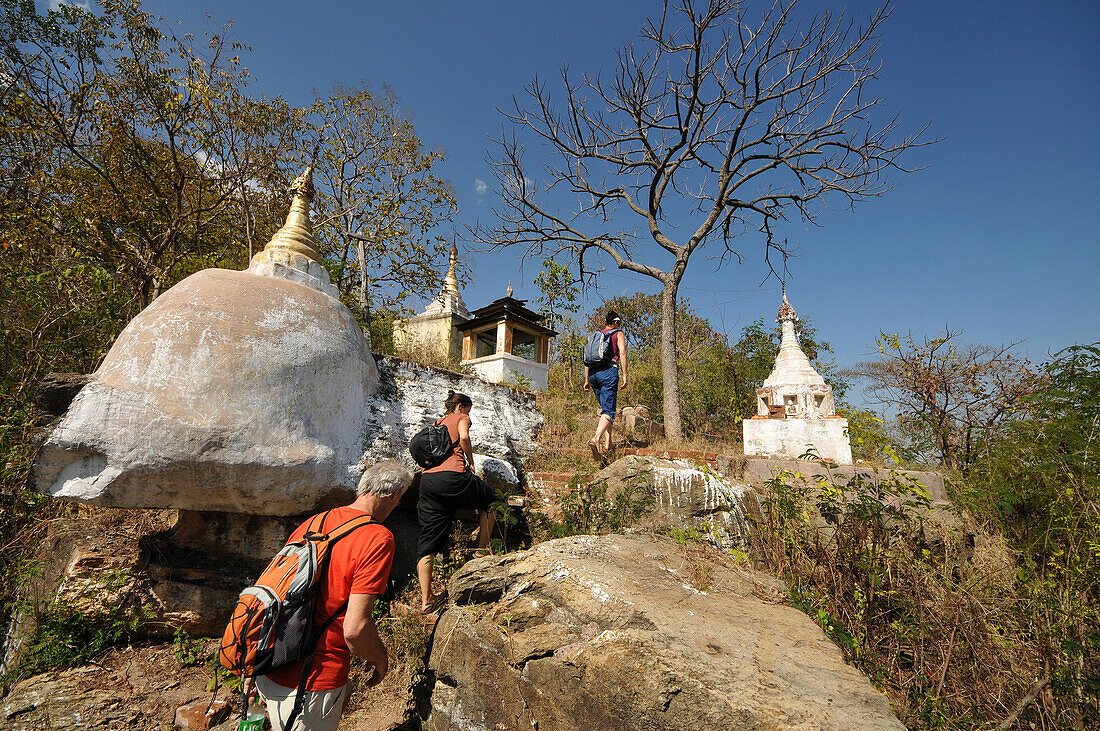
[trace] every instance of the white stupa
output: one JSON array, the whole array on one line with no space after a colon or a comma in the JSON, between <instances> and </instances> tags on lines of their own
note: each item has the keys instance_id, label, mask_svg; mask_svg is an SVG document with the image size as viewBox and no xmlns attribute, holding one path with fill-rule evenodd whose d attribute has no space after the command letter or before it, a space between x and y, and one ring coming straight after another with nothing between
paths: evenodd
<instances>
[{"instance_id":1,"label":"white stupa","mask_svg":"<svg viewBox=\"0 0 1100 731\"><path fill-rule=\"evenodd\" d=\"M462 336L457 327L472 318L461 295L457 278L457 249L453 244L450 251L449 266L442 290L427 306L423 312L410 318L395 321L393 333L395 349L401 356L412 359L428 356L443 360L451 359L457 362L461 358Z\"/></svg>"},{"instance_id":2,"label":"white stupa","mask_svg":"<svg viewBox=\"0 0 1100 731\"><path fill-rule=\"evenodd\" d=\"M832 389L814 368L799 344L794 325L798 318L794 309L788 302L784 291L777 319L782 329L781 345L772 372L757 391L757 415L743 422L744 448L746 456L766 456L784 458L798 458L811 449L821 457L839 464L852 464L847 420L836 415Z\"/></svg>"}]
</instances>

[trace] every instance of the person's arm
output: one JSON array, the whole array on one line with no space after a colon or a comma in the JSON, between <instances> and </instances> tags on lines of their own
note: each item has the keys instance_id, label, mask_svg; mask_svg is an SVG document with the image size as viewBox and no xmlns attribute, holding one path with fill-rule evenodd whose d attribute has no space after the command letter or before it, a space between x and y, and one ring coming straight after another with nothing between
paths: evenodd
<instances>
[{"instance_id":1,"label":"person's arm","mask_svg":"<svg viewBox=\"0 0 1100 731\"><path fill-rule=\"evenodd\" d=\"M379 596L371 594L350 594L343 625L345 642L353 655L362 659L374 667L375 673L367 682L368 687L376 686L388 673L388 653L379 635L372 614L374 605Z\"/></svg>"},{"instance_id":2,"label":"person's arm","mask_svg":"<svg viewBox=\"0 0 1100 731\"><path fill-rule=\"evenodd\" d=\"M465 455L468 469L472 472L474 469L474 464L472 447L472 443L469 432L470 426L470 420L466 419L460 419L458 423L459 441L459 445Z\"/></svg>"},{"instance_id":3,"label":"person's arm","mask_svg":"<svg viewBox=\"0 0 1100 731\"><path fill-rule=\"evenodd\" d=\"M627 353L625 335L621 330L616 333L617 346L619 357L619 366L621 379L620 388L625 389L628 382L628 376Z\"/></svg>"},{"instance_id":4,"label":"person's arm","mask_svg":"<svg viewBox=\"0 0 1100 731\"><path fill-rule=\"evenodd\" d=\"M589 368L586 364L583 369L583 389L586 391L590 390L591 387L589 381Z\"/></svg>"}]
</instances>

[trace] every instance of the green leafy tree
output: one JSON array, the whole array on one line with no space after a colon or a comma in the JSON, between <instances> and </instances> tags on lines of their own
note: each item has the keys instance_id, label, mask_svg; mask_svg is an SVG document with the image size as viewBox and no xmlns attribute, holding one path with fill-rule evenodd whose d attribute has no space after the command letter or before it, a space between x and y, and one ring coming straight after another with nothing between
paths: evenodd
<instances>
[{"instance_id":1,"label":"green leafy tree","mask_svg":"<svg viewBox=\"0 0 1100 731\"><path fill-rule=\"evenodd\" d=\"M242 114L247 73L240 64L237 46L216 33L199 39L166 31L133 0L102 0L95 14L66 3L40 17L26 1L4 0L0 35L16 39L0 45L0 74L10 80L0 99L0 119L15 151L11 188L21 191L26 217L35 219L69 256L110 268L132 289L137 307L144 307L166 287L193 270L213 264L244 265L250 233L241 234L238 212L242 203L263 193L241 181L270 180L276 154L231 155L246 139L270 142L285 135L271 133L272 120L288 120L286 104L261 104L273 113L257 112L258 100L249 100L249 115ZM19 240L20 229L8 229L7 235Z\"/></svg>"},{"instance_id":2,"label":"green leafy tree","mask_svg":"<svg viewBox=\"0 0 1100 731\"><path fill-rule=\"evenodd\" d=\"M425 149L410 120L403 112L396 94L386 87L378 94L368 88L337 88L330 97L317 99L305 115L303 135L320 143L315 175L314 228L343 299L366 320L374 308L387 310L399 307L410 294L437 291L447 267L447 241L433 231L451 220L457 209L452 187L437 176L436 167L443 159L443 152Z\"/></svg>"},{"instance_id":3,"label":"green leafy tree","mask_svg":"<svg viewBox=\"0 0 1100 731\"><path fill-rule=\"evenodd\" d=\"M1020 399L1021 416L1010 422L995 438L988 453L972 467L968 493L958 497L984 515L998 521L1019 557L1018 576L1024 596L1018 605L1023 625L1030 627L1038 643L1045 672L1037 687L1042 691L1048 683L1056 701L1049 710L1048 728L1091 728L1100 725L1100 448L1100 342L1062 349L1043 367L1036 387Z\"/></svg>"},{"instance_id":4,"label":"green leafy tree","mask_svg":"<svg viewBox=\"0 0 1100 731\"><path fill-rule=\"evenodd\" d=\"M540 294L536 300L538 312L546 317L548 326L559 331L571 324L573 320L572 316L580 309L577 300L579 293L579 285L567 266L560 264L552 259L542 261L543 268L533 282L539 289Z\"/></svg>"}]
</instances>

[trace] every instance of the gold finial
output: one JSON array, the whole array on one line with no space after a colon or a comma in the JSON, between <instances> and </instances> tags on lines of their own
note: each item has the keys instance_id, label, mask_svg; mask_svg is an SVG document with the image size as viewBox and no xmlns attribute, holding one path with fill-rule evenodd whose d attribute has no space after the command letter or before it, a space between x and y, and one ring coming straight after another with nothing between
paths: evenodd
<instances>
[{"instance_id":1,"label":"gold finial","mask_svg":"<svg viewBox=\"0 0 1100 731\"><path fill-rule=\"evenodd\" d=\"M508 297L512 297L513 293L513 289L510 280L506 291Z\"/></svg>"},{"instance_id":2,"label":"gold finial","mask_svg":"<svg viewBox=\"0 0 1100 731\"><path fill-rule=\"evenodd\" d=\"M453 294L458 294L459 291L456 270L457 272L457 249L453 241L450 251L449 264L448 272L445 279L445 284L444 291Z\"/></svg>"},{"instance_id":3,"label":"gold finial","mask_svg":"<svg viewBox=\"0 0 1100 731\"><path fill-rule=\"evenodd\" d=\"M321 263L322 259L317 243L312 234L312 225L309 214L310 203L315 194L312 178L313 167L309 164L287 189L294 195L284 224L266 245L265 250L276 248L286 249L303 255L316 262Z\"/></svg>"}]
</instances>

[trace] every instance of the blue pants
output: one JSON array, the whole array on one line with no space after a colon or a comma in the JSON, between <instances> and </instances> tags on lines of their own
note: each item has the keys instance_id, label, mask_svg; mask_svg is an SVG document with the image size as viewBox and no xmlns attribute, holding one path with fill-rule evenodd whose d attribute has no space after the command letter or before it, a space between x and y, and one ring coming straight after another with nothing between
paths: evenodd
<instances>
[{"instance_id":1,"label":"blue pants","mask_svg":"<svg viewBox=\"0 0 1100 731\"><path fill-rule=\"evenodd\" d=\"M617 395L619 384L619 369L617 365L613 365L594 372L589 372L588 381L596 396L602 413L613 419L616 413Z\"/></svg>"}]
</instances>

